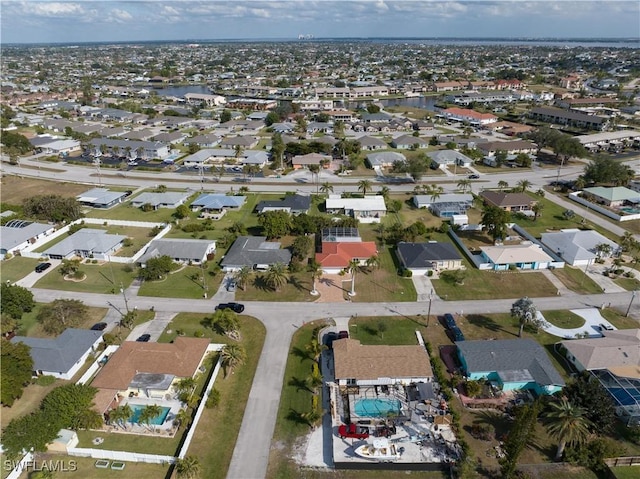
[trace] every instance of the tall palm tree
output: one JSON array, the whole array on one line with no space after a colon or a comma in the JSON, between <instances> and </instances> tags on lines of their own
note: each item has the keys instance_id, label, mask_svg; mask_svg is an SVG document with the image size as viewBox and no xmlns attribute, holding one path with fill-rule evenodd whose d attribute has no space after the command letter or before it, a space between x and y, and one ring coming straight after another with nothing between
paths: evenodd
<instances>
[{"instance_id":1,"label":"tall palm tree","mask_svg":"<svg viewBox=\"0 0 640 479\"><path fill-rule=\"evenodd\" d=\"M315 296L318 295L318 291L316 289L316 280L320 278L323 274L320 264L313 260L308 267L310 274L311 272L312 284L312 289L311 294Z\"/></svg>"},{"instance_id":2,"label":"tall palm tree","mask_svg":"<svg viewBox=\"0 0 640 479\"><path fill-rule=\"evenodd\" d=\"M332 185L328 182L324 182L320 187L320 191L326 195L330 194L328 193L333 193L334 189Z\"/></svg>"},{"instance_id":3,"label":"tall palm tree","mask_svg":"<svg viewBox=\"0 0 640 479\"><path fill-rule=\"evenodd\" d=\"M351 259L348 265L347 269L348 271L351 275L351 290L349 293L350 296L355 296L356 292L355 291L355 278L356 274L360 267L360 264L358 260L354 258L355 259Z\"/></svg>"},{"instance_id":4,"label":"tall palm tree","mask_svg":"<svg viewBox=\"0 0 640 479\"><path fill-rule=\"evenodd\" d=\"M316 338L313 338L310 343L305 346L305 349L311 359L316 362L318 361L322 353L327 347L319 342Z\"/></svg>"},{"instance_id":5,"label":"tall palm tree","mask_svg":"<svg viewBox=\"0 0 640 479\"><path fill-rule=\"evenodd\" d=\"M523 329L526 324L535 324L537 321L537 309L531 299L527 297L523 297L512 304L511 312L511 316L519 320L519 332L518 336L522 338Z\"/></svg>"},{"instance_id":6,"label":"tall palm tree","mask_svg":"<svg viewBox=\"0 0 640 479\"><path fill-rule=\"evenodd\" d=\"M148 405L143 408L141 412L139 418L139 422L146 424L148 428L152 420L158 417L162 414L162 408L156 404L151 404L153 405ZM153 425L152 430L156 431L155 430L155 425Z\"/></svg>"},{"instance_id":7,"label":"tall palm tree","mask_svg":"<svg viewBox=\"0 0 640 479\"><path fill-rule=\"evenodd\" d=\"M114 409L109 413L109 417L111 422L119 425L125 430L127 429L126 424L129 419L134 414L131 408L127 403Z\"/></svg>"},{"instance_id":8,"label":"tall palm tree","mask_svg":"<svg viewBox=\"0 0 640 479\"><path fill-rule=\"evenodd\" d=\"M319 178L320 166L318 165L309 165L309 170L312 174L312 178L315 177L316 191L316 195L318 195L318 182Z\"/></svg>"},{"instance_id":9,"label":"tall palm tree","mask_svg":"<svg viewBox=\"0 0 640 479\"><path fill-rule=\"evenodd\" d=\"M224 347L221 353L222 361L222 365L225 371L225 377L227 377L230 371L236 366L242 365L246 360L246 352L244 348L240 345L236 344L229 344Z\"/></svg>"},{"instance_id":10,"label":"tall palm tree","mask_svg":"<svg viewBox=\"0 0 640 479\"><path fill-rule=\"evenodd\" d=\"M246 286L250 277L252 272L251 268L247 266L244 266L234 273L234 278L240 288L244 291L246 290Z\"/></svg>"},{"instance_id":11,"label":"tall palm tree","mask_svg":"<svg viewBox=\"0 0 640 479\"><path fill-rule=\"evenodd\" d=\"M471 181L468 179L462 179L457 182L457 187L464 193L471 188Z\"/></svg>"},{"instance_id":12,"label":"tall palm tree","mask_svg":"<svg viewBox=\"0 0 640 479\"><path fill-rule=\"evenodd\" d=\"M371 268L375 268L375 269L379 268L381 264L380 257L377 255L373 255L367 259L366 262L367 267L371 269Z\"/></svg>"},{"instance_id":13,"label":"tall palm tree","mask_svg":"<svg viewBox=\"0 0 640 479\"><path fill-rule=\"evenodd\" d=\"M174 419L174 425L177 427L188 426L191 420L191 414L188 409L184 408L182 408L176 415Z\"/></svg>"},{"instance_id":14,"label":"tall palm tree","mask_svg":"<svg viewBox=\"0 0 640 479\"><path fill-rule=\"evenodd\" d=\"M532 185L531 181L524 179L520 180L519 180L517 184L519 190L524 193L525 192L529 189Z\"/></svg>"},{"instance_id":15,"label":"tall palm tree","mask_svg":"<svg viewBox=\"0 0 640 479\"><path fill-rule=\"evenodd\" d=\"M372 185L370 181L365 179L358 181L358 191L362 192L363 196L367 196L366 195L367 192L372 190Z\"/></svg>"},{"instance_id":16,"label":"tall palm tree","mask_svg":"<svg viewBox=\"0 0 640 479\"><path fill-rule=\"evenodd\" d=\"M197 457L192 455L186 457L183 459L177 459L176 463L176 470L178 478L183 479L195 479L200 477L201 470L201 466Z\"/></svg>"},{"instance_id":17,"label":"tall palm tree","mask_svg":"<svg viewBox=\"0 0 640 479\"><path fill-rule=\"evenodd\" d=\"M534 221L537 220L538 217L542 215L542 211L544 207L544 204L537 202L532 206L532 210L534 213Z\"/></svg>"},{"instance_id":18,"label":"tall palm tree","mask_svg":"<svg viewBox=\"0 0 640 479\"><path fill-rule=\"evenodd\" d=\"M585 442L588 438L590 433L589 429L594 424L584 416L585 412L582 408L572 405L566 398L562 398L559 402L550 402L548 411L543 414L545 424L550 435L559 441L555 458L558 462L562 457L563 453L567 444L579 444Z\"/></svg>"},{"instance_id":19,"label":"tall palm tree","mask_svg":"<svg viewBox=\"0 0 640 479\"><path fill-rule=\"evenodd\" d=\"M239 322L237 313L229 309L217 309L209 321L210 326L222 334L226 334L236 332L239 330Z\"/></svg>"},{"instance_id":20,"label":"tall palm tree","mask_svg":"<svg viewBox=\"0 0 640 479\"><path fill-rule=\"evenodd\" d=\"M276 263L270 266L266 272L265 279L266 284L277 292L279 292L282 285L287 284L288 278L286 271L286 266L282 263Z\"/></svg>"},{"instance_id":21,"label":"tall palm tree","mask_svg":"<svg viewBox=\"0 0 640 479\"><path fill-rule=\"evenodd\" d=\"M176 390L179 394L184 403L188 400L188 399L194 392L197 385L197 381L191 377L185 377L178 381L175 387Z\"/></svg>"},{"instance_id":22,"label":"tall palm tree","mask_svg":"<svg viewBox=\"0 0 640 479\"><path fill-rule=\"evenodd\" d=\"M430 199L432 202L439 198L442 194L444 191L443 187L432 184L430 184L428 188L428 194L430 195Z\"/></svg>"},{"instance_id":23,"label":"tall palm tree","mask_svg":"<svg viewBox=\"0 0 640 479\"><path fill-rule=\"evenodd\" d=\"M385 186L384 186L380 189L379 193L385 200L385 201L389 199L390 189L389 187Z\"/></svg>"}]
</instances>

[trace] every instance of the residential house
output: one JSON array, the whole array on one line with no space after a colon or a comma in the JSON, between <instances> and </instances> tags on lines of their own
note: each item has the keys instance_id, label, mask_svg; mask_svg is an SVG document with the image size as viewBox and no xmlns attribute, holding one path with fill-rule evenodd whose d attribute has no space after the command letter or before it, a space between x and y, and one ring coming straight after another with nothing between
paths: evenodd
<instances>
[{"instance_id":1,"label":"residential house","mask_svg":"<svg viewBox=\"0 0 640 479\"><path fill-rule=\"evenodd\" d=\"M362 151L371 151L389 148L386 142L379 138L365 135L358 138L357 140L360 144Z\"/></svg>"},{"instance_id":2,"label":"residential house","mask_svg":"<svg viewBox=\"0 0 640 479\"><path fill-rule=\"evenodd\" d=\"M589 371L593 377L597 378L612 398L616 407L616 415L627 418L629 424L636 424L640 422L640 329L625 329L611 331L605 330L601 331L603 338L567 340L560 342L566 351L565 356L575 367L579 371Z\"/></svg>"},{"instance_id":3,"label":"residential house","mask_svg":"<svg viewBox=\"0 0 640 479\"><path fill-rule=\"evenodd\" d=\"M117 192L111 191L105 188L93 188L75 197L83 206L87 206L95 208L105 209L110 208L120 203L128 196L128 192Z\"/></svg>"},{"instance_id":4,"label":"residential house","mask_svg":"<svg viewBox=\"0 0 640 479\"><path fill-rule=\"evenodd\" d=\"M153 158L164 159L170 154L167 144L158 142L144 141L138 141L114 139L104 137L92 139L89 143L95 155L97 156L102 154L101 148L106 148L106 150L112 152L117 148L123 154L127 155L130 159L137 157L145 159L155 159Z\"/></svg>"},{"instance_id":5,"label":"residential house","mask_svg":"<svg viewBox=\"0 0 640 479\"><path fill-rule=\"evenodd\" d=\"M409 149L424 148L429 147L429 142L423 138L417 137L410 135L402 135L392 140L391 145L393 148L409 150Z\"/></svg>"},{"instance_id":6,"label":"residential house","mask_svg":"<svg viewBox=\"0 0 640 479\"><path fill-rule=\"evenodd\" d=\"M206 357L210 342L209 338L191 338L179 336L169 343L125 341L109 358L90 384L99 390L94 400L96 410L101 414L112 408L116 408L123 399L134 396L161 399L173 399L176 395L175 384L184 378L194 378Z\"/></svg>"},{"instance_id":7,"label":"residential house","mask_svg":"<svg viewBox=\"0 0 640 479\"><path fill-rule=\"evenodd\" d=\"M292 123L284 122L286 123L276 123L272 124L270 128L276 133L283 134L290 134L294 132L296 127L296 125Z\"/></svg>"},{"instance_id":8,"label":"residential house","mask_svg":"<svg viewBox=\"0 0 640 479\"><path fill-rule=\"evenodd\" d=\"M346 338L332 342L335 368L335 379L339 386L343 387L352 386L379 386L408 385L418 383L428 383L433 381L433 373L428 354L423 346L417 345L402 345L398 346L380 345L362 345L358 340Z\"/></svg>"},{"instance_id":9,"label":"residential house","mask_svg":"<svg viewBox=\"0 0 640 479\"><path fill-rule=\"evenodd\" d=\"M447 169L447 166L451 165L465 167L469 167L473 165L473 160L465 155L455 150L448 150L438 150L427 153L427 155L431 160L433 166L440 169Z\"/></svg>"},{"instance_id":10,"label":"residential house","mask_svg":"<svg viewBox=\"0 0 640 479\"><path fill-rule=\"evenodd\" d=\"M264 200L259 202L256 208L256 212L259 214L270 211L284 211L290 214L297 215L303 213L308 213L311 203L311 197L308 195L292 194L294 195L287 195L281 200Z\"/></svg>"},{"instance_id":11,"label":"residential house","mask_svg":"<svg viewBox=\"0 0 640 479\"><path fill-rule=\"evenodd\" d=\"M195 200L191 204L191 209L194 211L201 211L204 213L219 213L224 210L238 210L243 206L246 201L246 196L235 196L220 194L203 193Z\"/></svg>"},{"instance_id":12,"label":"residential house","mask_svg":"<svg viewBox=\"0 0 640 479\"><path fill-rule=\"evenodd\" d=\"M70 259L74 257L100 259L104 260L115 253L122 248L126 236L110 234L105 230L87 228L83 228L44 251L43 255L55 259Z\"/></svg>"},{"instance_id":13,"label":"residential house","mask_svg":"<svg viewBox=\"0 0 640 479\"><path fill-rule=\"evenodd\" d=\"M401 264L404 269L409 270L415 275L424 275L430 272L437 272L443 270L459 269L462 268L462 258L453 244L441 242L425 242L421 243L407 242L399 242L397 245L396 253Z\"/></svg>"},{"instance_id":14,"label":"residential house","mask_svg":"<svg viewBox=\"0 0 640 479\"><path fill-rule=\"evenodd\" d=\"M176 208L186 202L190 195L189 193L175 192L165 192L161 193L153 192L144 192L131 200L131 205L134 207L141 207L146 204L151 205L155 211L159 208Z\"/></svg>"},{"instance_id":15,"label":"residential house","mask_svg":"<svg viewBox=\"0 0 640 479\"><path fill-rule=\"evenodd\" d=\"M608 257L619 253L620 247L614 242L593 230L565 229L556 232L542 233L541 238L541 242L552 251L557 253L566 263L572 266L585 266L590 264L600 257ZM605 249L599 249L601 245L606 245L609 249L608 253Z\"/></svg>"},{"instance_id":16,"label":"residential house","mask_svg":"<svg viewBox=\"0 0 640 479\"><path fill-rule=\"evenodd\" d=\"M55 225L39 223L23 220L15 219L7 222L4 226L0 226L0 254L3 260L8 253L14 255L27 248L40 239L52 234L55 230Z\"/></svg>"},{"instance_id":17,"label":"residential house","mask_svg":"<svg viewBox=\"0 0 640 479\"><path fill-rule=\"evenodd\" d=\"M170 239L162 238L151 241L148 245L144 253L137 261L144 268L149 259L164 256L169 256L174 262L190 264L201 264L208 260L213 258L216 248L216 242L212 240L186 239Z\"/></svg>"},{"instance_id":18,"label":"residential house","mask_svg":"<svg viewBox=\"0 0 640 479\"><path fill-rule=\"evenodd\" d=\"M267 152L260 150L246 150L237 160L243 165L254 165L260 168L265 167L269 160L269 156Z\"/></svg>"},{"instance_id":19,"label":"residential house","mask_svg":"<svg viewBox=\"0 0 640 479\"><path fill-rule=\"evenodd\" d=\"M524 193L511 193L495 191L483 190L479 195L487 205L495 206L505 210L506 211L517 212L515 211L523 212L530 211L536 202L533 198Z\"/></svg>"},{"instance_id":20,"label":"residential house","mask_svg":"<svg viewBox=\"0 0 640 479\"><path fill-rule=\"evenodd\" d=\"M597 203L602 204L611 208L619 208L625 205L635 205L640 203L640 192L635 191L625 187L620 186L618 187L593 187L583 189L582 196L592 200Z\"/></svg>"},{"instance_id":21,"label":"residential house","mask_svg":"<svg viewBox=\"0 0 640 479\"><path fill-rule=\"evenodd\" d=\"M386 152L381 152L371 153L366 156L366 160L370 167L374 169L379 168L389 168L393 166L395 162L402 163L406 163L406 157L401 153L388 151Z\"/></svg>"},{"instance_id":22,"label":"residential house","mask_svg":"<svg viewBox=\"0 0 640 479\"><path fill-rule=\"evenodd\" d=\"M551 362L545 348L532 339L506 339L502 340L487 340L465 341L456 342L460 362L465 376L471 380L489 381L504 391L518 390L523 389L532 391L537 395L549 395L559 391L565 386L565 382Z\"/></svg>"},{"instance_id":23,"label":"residential house","mask_svg":"<svg viewBox=\"0 0 640 479\"><path fill-rule=\"evenodd\" d=\"M320 234L321 242L362 242L359 232L357 228L345 227L333 227L329 228L323 228Z\"/></svg>"},{"instance_id":24,"label":"residential house","mask_svg":"<svg viewBox=\"0 0 640 479\"><path fill-rule=\"evenodd\" d=\"M172 132L164 132L157 135L153 137L153 140L159 142L170 144L176 144L181 143L189 136L185 133L180 131L176 131Z\"/></svg>"},{"instance_id":25,"label":"residential house","mask_svg":"<svg viewBox=\"0 0 640 479\"><path fill-rule=\"evenodd\" d=\"M355 218L364 223L375 223L380 222L380 219L385 216L387 211L384 199L381 195L367 196L363 198L343 198L339 195L329 195L325 203L327 213L332 214L344 214Z\"/></svg>"},{"instance_id":26,"label":"residential house","mask_svg":"<svg viewBox=\"0 0 640 479\"><path fill-rule=\"evenodd\" d=\"M415 195L413 199L414 205L418 208L427 208L436 216L445 218L449 218L455 215L462 215L466 214L467 210L473 206L474 196L471 194L450 193L452 194L443 194L439 196L423 195Z\"/></svg>"},{"instance_id":27,"label":"residential house","mask_svg":"<svg viewBox=\"0 0 640 479\"><path fill-rule=\"evenodd\" d=\"M609 122L606 118L581 112L551 107L536 107L529 112L528 116L536 120L554 124L566 125L572 127L596 130L605 130Z\"/></svg>"},{"instance_id":28,"label":"residential house","mask_svg":"<svg viewBox=\"0 0 640 479\"><path fill-rule=\"evenodd\" d=\"M459 108L455 107L442 110L439 115L448 120L462 122L466 122L471 125L480 126L488 125L498 121L498 117L489 113L480 113L470 109Z\"/></svg>"},{"instance_id":29,"label":"residential house","mask_svg":"<svg viewBox=\"0 0 640 479\"><path fill-rule=\"evenodd\" d=\"M214 134L204 134L202 135L198 135L191 138L185 139L184 144L187 145L195 144L202 148L211 148L215 147L220 144L221 138Z\"/></svg>"},{"instance_id":30,"label":"residential house","mask_svg":"<svg viewBox=\"0 0 640 479\"><path fill-rule=\"evenodd\" d=\"M363 113L361 117L362 123L389 123L393 118L393 116L387 113L383 112L379 112L377 113Z\"/></svg>"},{"instance_id":31,"label":"residential house","mask_svg":"<svg viewBox=\"0 0 640 479\"><path fill-rule=\"evenodd\" d=\"M40 338L20 336L16 336L11 339L11 343L23 343L30 347L30 354L33 361L33 376L47 375L66 380L71 380L85 363L89 356L97 351L99 345L102 341L102 332L84 329L68 328L55 338Z\"/></svg>"},{"instance_id":32,"label":"residential house","mask_svg":"<svg viewBox=\"0 0 640 479\"><path fill-rule=\"evenodd\" d=\"M325 167L324 164L328 167L330 163L332 158L328 155L324 155L317 153L310 153L305 155L299 155L293 156L291 160L293 168L296 170L314 165Z\"/></svg>"},{"instance_id":33,"label":"residential house","mask_svg":"<svg viewBox=\"0 0 640 479\"><path fill-rule=\"evenodd\" d=\"M249 136L235 136L231 137L225 137L219 144L224 148L229 148L234 149L237 147L244 149L250 149L255 148L258 144L259 140L257 137Z\"/></svg>"},{"instance_id":34,"label":"residential house","mask_svg":"<svg viewBox=\"0 0 640 479\"><path fill-rule=\"evenodd\" d=\"M147 141L154 137L156 133L152 130L148 129L139 129L141 130L136 130L128 131L119 137L125 140L142 141Z\"/></svg>"},{"instance_id":35,"label":"residential house","mask_svg":"<svg viewBox=\"0 0 640 479\"><path fill-rule=\"evenodd\" d=\"M374 256L377 256L378 252L376 243L372 241L360 242L337 241L321 242L321 252L317 253L315 258L317 263L321 266L323 273L328 274L337 274L349 267L351 261L356 260L361 265L366 265L367 260Z\"/></svg>"},{"instance_id":36,"label":"residential house","mask_svg":"<svg viewBox=\"0 0 640 479\"><path fill-rule=\"evenodd\" d=\"M503 151L508 154L531 153L535 153L537 149L536 145L526 140L515 140L511 141L491 141L477 144L477 149L478 149L488 156L494 156L499 151Z\"/></svg>"},{"instance_id":37,"label":"residential house","mask_svg":"<svg viewBox=\"0 0 640 479\"><path fill-rule=\"evenodd\" d=\"M551 256L546 253L540 245L529 242L524 242L520 244L492 246L480 246L481 257L485 263L489 263L494 271L501 271L508 270L511 266L521 270L531 270L546 269L557 264Z\"/></svg>"},{"instance_id":38,"label":"residential house","mask_svg":"<svg viewBox=\"0 0 640 479\"><path fill-rule=\"evenodd\" d=\"M267 242L265 236L242 236L238 237L220 263L224 272L230 272L236 271L244 267L248 267L255 270L265 270L277 263L288 265L291 260L291 252L286 249L281 249L281 242Z\"/></svg>"}]
</instances>

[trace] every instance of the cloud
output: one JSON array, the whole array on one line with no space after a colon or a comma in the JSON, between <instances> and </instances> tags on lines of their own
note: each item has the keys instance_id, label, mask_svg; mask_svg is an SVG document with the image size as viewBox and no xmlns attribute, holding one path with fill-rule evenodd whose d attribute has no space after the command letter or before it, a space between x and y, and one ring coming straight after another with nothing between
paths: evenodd
<instances>
[{"instance_id":1,"label":"cloud","mask_svg":"<svg viewBox=\"0 0 640 479\"><path fill-rule=\"evenodd\" d=\"M126 23L132 21L134 18L128 11L119 9L112 9L109 13L107 20L108 22L121 23Z\"/></svg>"}]
</instances>

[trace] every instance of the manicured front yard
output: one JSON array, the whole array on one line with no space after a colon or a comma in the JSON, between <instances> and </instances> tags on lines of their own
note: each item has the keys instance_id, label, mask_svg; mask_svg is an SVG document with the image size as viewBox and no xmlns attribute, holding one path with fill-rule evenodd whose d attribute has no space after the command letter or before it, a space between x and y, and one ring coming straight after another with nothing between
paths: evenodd
<instances>
[{"instance_id":1,"label":"manicured front yard","mask_svg":"<svg viewBox=\"0 0 640 479\"><path fill-rule=\"evenodd\" d=\"M37 316L41 308L46 307L47 303L36 303L35 308L30 312L23 315L20 321L20 325L18 331L18 335L46 338L52 336L45 332L37 321ZM88 329L94 324L101 321L107 312L107 308L87 307L87 314L76 327L80 329Z\"/></svg>"},{"instance_id":2,"label":"manicured front yard","mask_svg":"<svg viewBox=\"0 0 640 479\"><path fill-rule=\"evenodd\" d=\"M13 283L23 278L30 273L34 271L35 266L40 262L36 259L17 256L7 260L3 260L0 269L0 281L3 282L9 281Z\"/></svg>"},{"instance_id":3,"label":"manicured front yard","mask_svg":"<svg viewBox=\"0 0 640 479\"><path fill-rule=\"evenodd\" d=\"M597 294L602 293L602 288L588 276L584 272L581 268L565 265L565 268L557 268L551 271L566 287L575 292L581 294Z\"/></svg>"},{"instance_id":4,"label":"manicured front yard","mask_svg":"<svg viewBox=\"0 0 640 479\"><path fill-rule=\"evenodd\" d=\"M79 268L86 276L84 280L80 281L73 281L65 280L59 272L59 267L48 271L42 278L35 283L34 287L38 288L95 293L110 294L119 294L121 286L126 289L131 283L136 276L135 269L128 265L112 262L101 262L96 264L90 263L82 263Z\"/></svg>"},{"instance_id":5,"label":"manicured front yard","mask_svg":"<svg viewBox=\"0 0 640 479\"><path fill-rule=\"evenodd\" d=\"M185 265L165 276L162 280L150 281L144 281L141 286L138 294L142 296L186 298L197 299L212 296L217 290L224 276L224 275L217 270L215 261L209 261L204 269L199 266L191 266Z\"/></svg>"},{"instance_id":6,"label":"manicured front yard","mask_svg":"<svg viewBox=\"0 0 640 479\"><path fill-rule=\"evenodd\" d=\"M546 321L558 327L565 329L571 329L578 328L584 325L585 321L583 318L569 311L565 310L557 310L555 311L544 311L543 315Z\"/></svg>"},{"instance_id":7,"label":"manicured front yard","mask_svg":"<svg viewBox=\"0 0 640 479\"><path fill-rule=\"evenodd\" d=\"M276 291L266 284L265 273L259 272L252 274L244 290L238 287L236 291L236 300L241 301L267 301L290 302L311 302L317 300L318 296L313 296L309 293L312 289L312 282L310 273L304 272L288 274L288 281Z\"/></svg>"}]
</instances>

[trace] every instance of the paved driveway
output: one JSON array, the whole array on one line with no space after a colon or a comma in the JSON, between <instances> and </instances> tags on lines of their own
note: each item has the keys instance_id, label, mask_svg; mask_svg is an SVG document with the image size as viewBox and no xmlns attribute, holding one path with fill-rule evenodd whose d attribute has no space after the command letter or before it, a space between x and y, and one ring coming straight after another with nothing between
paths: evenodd
<instances>
[{"instance_id":1,"label":"paved driveway","mask_svg":"<svg viewBox=\"0 0 640 479\"><path fill-rule=\"evenodd\" d=\"M571 312L583 318L585 321L584 325L578 328L570 329L564 329L553 325L545 321L543 328L548 333L561 338L568 339L575 339L577 335L583 336L585 334L590 337L601 337L599 324L607 325L613 329L617 329L603 317L597 308L588 308L586 309L572 309ZM538 318L544 320L544 316L538 311Z\"/></svg>"}]
</instances>

